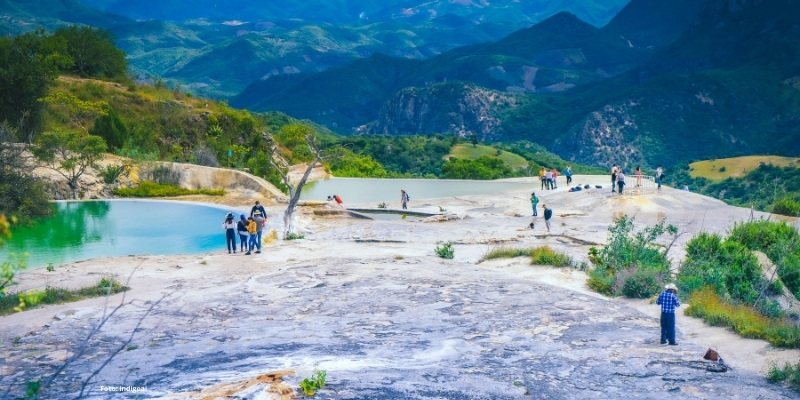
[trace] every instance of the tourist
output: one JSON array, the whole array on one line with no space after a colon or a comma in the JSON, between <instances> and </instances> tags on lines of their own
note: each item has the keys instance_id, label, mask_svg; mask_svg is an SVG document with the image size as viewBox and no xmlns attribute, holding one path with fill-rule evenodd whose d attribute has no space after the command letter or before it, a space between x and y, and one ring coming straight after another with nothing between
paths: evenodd
<instances>
[{"instance_id":1,"label":"tourist","mask_svg":"<svg viewBox=\"0 0 800 400\"><path fill-rule=\"evenodd\" d=\"M546 186L546 180L545 182L546 175L546 171L544 166L540 167L539 176L541 183L541 190L544 190Z\"/></svg>"},{"instance_id":2,"label":"tourist","mask_svg":"<svg viewBox=\"0 0 800 400\"><path fill-rule=\"evenodd\" d=\"M658 184L658 188L660 191L662 184L662 180L664 176L663 171L663 166L661 165L659 165L656 171L656 175L655 177Z\"/></svg>"},{"instance_id":3,"label":"tourist","mask_svg":"<svg viewBox=\"0 0 800 400\"><path fill-rule=\"evenodd\" d=\"M236 231L237 225L234 219L233 213L228 213L222 225L226 232L227 246L229 254L236 252Z\"/></svg>"},{"instance_id":4,"label":"tourist","mask_svg":"<svg viewBox=\"0 0 800 400\"><path fill-rule=\"evenodd\" d=\"M570 185L572 181L572 179L571 166L569 165L568 164L565 170L565 175L567 180L567 184Z\"/></svg>"},{"instance_id":5,"label":"tourist","mask_svg":"<svg viewBox=\"0 0 800 400\"><path fill-rule=\"evenodd\" d=\"M638 164L635 170L636 182L636 187L641 187L641 181L642 177L640 165L639 167Z\"/></svg>"},{"instance_id":6,"label":"tourist","mask_svg":"<svg viewBox=\"0 0 800 400\"><path fill-rule=\"evenodd\" d=\"M617 184L619 194L622 194L625 184L625 176L622 170L623 169L619 169L616 176L617 178L616 184Z\"/></svg>"},{"instance_id":7,"label":"tourist","mask_svg":"<svg viewBox=\"0 0 800 400\"><path fill-rule=\"evenodd\" d=\"M402 209L407 210L407 202L409 201L409 197L405 190L402 190L401 188L401 199Z\"/></svg>"},{"instance_id":8,"label":"tourist","mask_svg":"<svg viewBox=\"0 0 800 400\"><path fill-rule=\"evenodd\" d=\"M266 223L266 218L262 215L260 210L256 210L254 213L253 217L252 217L256 224L256 231L257 241L256 245L258 250L254 253L258 254L261 253L262 236L263 228ZM252 243L252 238L251 241Z\"/></svg>"},{"instance_id":9,"label":"tourist","mask_svg":"<svg viewBox=\"0 0 800 400\"><path fill-rule=\"evenodd\" d=\"M266 216L267 214L263 206L261 206L259 201L256 201L254 206L252 207L250 215L252 217L256 211L260 211L260 212L262 216Z\"/></svg>"},{"instance_id":10,"label":"tourist","mask_svg":"<svg viewBox=\"0 0 800 400\"><path fill-rule=\"evenodd\" d=\"M552 173L552 171L548 170L547 170L545 174L545 186L547 190L551 190L553 186Z\"/></svg>"},{"instance_id":11,"label":"tourist","mask_svg":"<svg viewBox=\"0 0 800 400\"><path fill-rule=\"evenodd\" d=\"M237 224L237 230L239 235L240 241L240 251L244 252L248 250L248 242L249 238L248 225L248 221L244 214L240 214L240 219Z\"/></svg>"},{"instance_id":12,"label":"tourist","mask_svg":"<svg viewBox=\"0 0 800 400\"><path fill-rule=\"evenodd\" d=\"M552 217L552 210L545 205L542 205L542 206L544 210L545 223L547 228L547 232L550 232L551 224L550 225L550 220Z\"/></svg>"},{"instance_id":13,"label":"tourist","mask_svg":"<svg viewBox=\"0 0 800 400\"><path fill-rule=\"evenodd\" d=\"M249 241L248 250L245 255L251 255L252 250L258 246L260 252L260 243L258 243L258 225L254 218L255 217L249 217L248 222L247 228L249 235Z\"/></svg>"},{"instance_id":14,"label":"tourist","mask_svg":"<svg viewBox=\"0 0 800 400\"><path fill-rule=\"evenodd\" d=\"M688 185L684 184L683 189L683 191L687 191L688 193L689 189Z\"/></svg>"},{"instance_id":15,"label":"tourist","mask_svg":"<svg viewBox=\"0 0 800 400\"><path fill-rule=\"evenodd\" d=\"M333 198L340 207L344 208L343 203L343 201L341 197L335 194L334 193Z\"/></svg>"},{"instance_id":16,"label":"tourist","mask_svg":"<svg viewBox=\"0 0 800 400\"><path fill-rule=\"evenodd\" d=\"M334 201L333 196L328 196L327 199L327 201Z\"/></svg>"},{"instance_id":17,"label":"tourist","mask_svg":"<svg viewBox=\"0 0 800 400\"><path fill-rule=\"evenodd\" d=\"M681 305L677 295L677 287L673 284L667 284L664 291L659 296L657 299L656 304L661 306L661 315L660 319L661 331L661 344L677 345L678 344L675 339L675 309Z\"/></svg>"},{"instance_id":18,"label":"tourist","mask_svg":"<svg viewBox=\"0 0 800 400\"><path fill-rule=\"evenodd\" d=\"M539 202L539 198L535 195L535 192L532 192L530 200L532 205L533 215L534 217L538 217L537 208Z\"/></svg>"},{"instance_id":19,"label":"tourist","mask_svg":"<svg viewBox=\"0 0 800 400\"><path fill-rule=\"evenodd\" d=\"M552 185L553 189L556 189L557 187L557 179L558 173L556 169L554 167L552 170Z\"/></svg>"},{"instance_id":20,"label":"tourist","mask_svg":"<svg viewBox=\"0 0 800 400\"><path fill-rule=\"evenodd\" d=\"M617 166L618 165L614 164L611 169L611 175L612 189L612 193L615 191L616 187L616 180L617 182L616 176L618 171Z\"/></svg>"}]
</instances>

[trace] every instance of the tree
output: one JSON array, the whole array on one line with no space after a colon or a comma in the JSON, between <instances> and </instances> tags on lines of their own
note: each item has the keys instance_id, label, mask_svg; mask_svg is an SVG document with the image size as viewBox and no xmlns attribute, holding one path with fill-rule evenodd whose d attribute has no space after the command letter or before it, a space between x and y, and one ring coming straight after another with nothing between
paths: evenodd
<instances>
[{"instance_id":1,"label":"tree","mask_svg":"<svg viewBox=\"0 0 800 400\"><path fill-rule=\"evenodd\" d=\"M24 225L29 224L34 219L49 216L53 211L41 180L33 176L34 163L26 145L12 142L16 135L16 130L6 122L1 122L0 127L0 213L17 220L17 223Z\"/></svg>"},{"instance_id":2,"label":"tree","mask_svg":"<svg viewBox=\"0 0 800 400\"><path fill-rule=\"evenodd\" d=\"M41 127L43 104L37 100L46 95L49 87L58 76L59 69L71 64L72 60L67 53L66 41L62 38L46 35L43 29L13 37L0 37L0 121L7 121L16 125L27 144L33 141L33 133Z\"/></svg>"},{"instance_id":3,"label":"tree","mask_svg":"<svg viewBox=\"0 0 800 400\"><path fill-rule=\"evenodd\" d=\"M477 134L474 134L474 133L469 136L470 143L474 146L472 147L476 147L479 142L479 140Z\"/></svg>"},{"instance_id":4,"label":"tree","mask_svg":"<svg viewBox=\"0 0 800 400\"><path fill-rule=\"evenodd\" d=\"M307 167L305 172L299 182L293 184L289 179L288 175L289 163L285 157L281 155L278 145L274 138L268 134L264 134L270 155L269 160L271 166L281 177L289 192L289 201L286 209L284 213L284 238L288 238L292 230L292 217L294 212L302 190L313 169L317 166L324 160L336 157L331 155L325 156L317 141L315 133L312 129L304 125L298 124L293 124L284 132L290 134L291 138L296 139L301 133L305 140L306 147L312 158Z\"/></svg>"},{"instance_id":5,"label":"tree","mask_svg":"<svg viewBox=\"0 0 800 400\"><path fill-rule=\"evenodd\" d=\"M73 127L81 129L85 133L89 134L88 123L98 117L108 115L110 107L106 102L102 101L99 102L85 101L69 93L57 92L41 99L40 101L51 105L59 109L66 114L66 116Z\"/></svg>"},{"instance_id":6,"label":"tree","mask_svg":"<svg viewBox=\"0 0 800 400\"><path fill-rule=\"evenodd\" d=\"M73 198L77 198L78 180L90 167L95 167L96 163L102 158L107 146L102 138L92 135L80 135L74 132L48 132L42 135L37 147L33 148L34 156L43 163L44 167L54 170L67 179L69 185L73 193Z\"/></svg>"},{"instance_id":7,"label":"tree","mask_svg":"<svg viewBox=\"0 0 800 400\"><path fill-rule=\"evenodd\" d=\"M116 111L110 107L105 115L101 115L95 119L93 127L89 129L89 134L101 137L106 141L109 151L122 148L127 143L129 135L129 131L126 124L120 118Z\"/></svg>"},{"instance_id":8,"label":"tree","mask_svg":"<svg viewBox=\"0 0 800 400\"><path fill-rule=\"evenodd\" d=\"M74 60L71 68L82 77L99 77L104 76L110 78L124 76L128 67L125 53L114 44L115 39L113 34L108 30L86 26L78 27L73 25L55 31L54 36L65 40L69 56Z\"/></svg>"}]
</instances>

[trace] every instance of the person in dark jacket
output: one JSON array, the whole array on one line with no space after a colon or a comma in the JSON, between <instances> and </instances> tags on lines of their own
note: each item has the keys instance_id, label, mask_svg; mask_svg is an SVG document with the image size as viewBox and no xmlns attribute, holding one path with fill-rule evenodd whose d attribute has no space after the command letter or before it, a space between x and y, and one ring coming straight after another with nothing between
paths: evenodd
<instances>
[{"instance_id":1,"label":"person in dark jacket","mask_svg":"<svg viewBox=\"0 0 800 400\"><path fill-rule=\"evenodd\" d=\"M254 206L253 206L251 210L250 217L254 217L255 211L259 210L262 217L266 217L268 215L267 214L264 208L260 203L259 201L256 201Z\"/></svg>"},{"instance_id":2,"label":"person in dark jacket","mask_svg":"<svg viewBox=\"0 0 800 400\"><path fill-rule=\"evenodd\" d=\"M661 306L661 316L660 320L661 330L661 344L677 345L675 337L675 314L676 308L680 307L680 302L677 296L677 287L673 284L667 284L664 291L659 296L657 299L656 304Z\"/></svg>"},{"instance_id":3,"label":"person in dark jacket","mask_svg":"<svg viewBox=\"0 0 800 400\"><path fill-rule=\"evenodd\" d=\"M240 219L237 224L237 231L239 235L240 243L240 251L244 252L248 250L248 245L249 235L247 227L248 221L244 214L240 214Z\"/></svg>"},{"instance_id":4,"label":"person in dark jacket","mask_svg":"<svg viewBox=\"0 0 800 400\"><path fill-rule=\"evenodd\" d=\"M547 205L543 205L545 222L547 229L548 233L550 230L551 226L550 221L552 217L552 209L548 208L548 206Z\"/></svg>"}]
</instances>

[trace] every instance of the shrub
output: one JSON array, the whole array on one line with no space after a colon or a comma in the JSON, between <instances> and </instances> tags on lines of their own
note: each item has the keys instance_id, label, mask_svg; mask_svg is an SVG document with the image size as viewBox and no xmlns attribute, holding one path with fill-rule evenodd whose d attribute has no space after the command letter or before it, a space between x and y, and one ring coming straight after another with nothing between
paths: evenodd
<instances>
[{"instance_id":1,"label":"shrub","mask_svg":"<svg viewBox=\"0 0 800 400\"><path fill-rule=\"evenodd\" d=\"M452 242L448 242L440 246L437 245L434 250L437 255L441 258L450 259L454 259L454 250Z\"/></svg>"},{"instance_id":2,"label":"shrub","mask_svg":"<svg viewBox=\"0 0 800 400\"><path fill-rule=\"evenodd\" d=\"M286 237L285 240L294 240L305 239L304 235L295 233L294 232L290 232Z\"/></svg>"},{"instance_id":3,"label":"shrub","mask_svg":"<svg viewBox=\"0 0 800 400\"><path fill-rule=\"evenodd\" d=\"M121 197L174 197L190 195L198 195L221 196L225 195L224 189L186 189L171 185L160 184L150 181L143 181L135 188L118 188L113 190L112 193Z\"/></svg>"},{"instance_id":4,"label":"shrub","mask_svg":"<svg viewBox=\"0 0 800 400\"><path fill-rule=\"evenodd\" d=\"M662 279L655 271L639 270L630 275L625 278L620 291L627 297L634 298L648 298L658 293L661 287Z\"/></svg>"},{"instance_id":5,"label":"shrub","mask_svg":"<svg viewBox=\"0 0 800 400\"><path fill-rule=\"evenodd\" d=\"M792 199L788 198L783 198L776 201L773 205L772 212L776 214L784 215L788 216L797 217L800 213L800 203Z\"/></svg>"},{"instance_id":6,"label":"shrub","mask_svg":"<svg viewBox=\"0 0 800 400\"><path fill-rule=\"evenodd\" d=\"M712 287L706 287L695 291L691 295L689 301L690 306L686 311L687 315L702 318L710 325L727 327L744 337L766 340L776 347L800 348L800 326L769 318L753 310L748 306L725 304Z\"/></svg>"},{"instance_id":7,"label":"shrub","mask_svg":"<svg viewBox=\"0 0 800 400\"><path fill-rule=\"evenodd\" d=\"M101 177L106 184L111 184L115 182L120 176L127 176L129 172L129 167L125 165L119 165L109 164L104 168L100 168L98 172Z\"/></svg>"},{"instance_id":8,"label":"shrub","mask_svg":"<svg viewBox=\"0 0 800 400\"><path fill-rule=\"evenodd\" d=\"M506 258L510 258L521 257L525 256L530 257L532 254L532 249L528 248L499 247L497 247L489 251L481 260L488 260Z\"/></svg>"},{"instance_id":9,"label":"shrub","mask_svg":"<svg viewBox=\"0 0 800 400\"><path fill-rule=\"evenodd\" d=\"M194 149L192 154L193 156L193 162L198 165L206 166L211 167L219 167L219 163L214 151L205 146L201 146Z\"/></svg>"},{"instance_id":10,"label":"shrub","mask_svg":"<svg viewBox=\"0 0 800 400\"><path fill-rule=\"evenodd\" d=\"M784 382L788 383L790 387L794 388L796 390L800 390L800 362L794 365L787 362L782 368L777 366L775 363L771 364L770 368L767 374L767 379L771 382L775 383Z\"/></svg>"},{"instance_id":11,"label":"shrub","mask_svg":"<svg viewBox=\"0 0 800 400\"><path fill-rule=\"evenodd\" d=\"M317 370L315 369L311 377L303 379L300 383L300 387L306 396L314 396L318 390L322 389L325 385L326 379L326 371L322 370Z\"/></svg>"},{"instance_id":12,"label":"shrub","mask_svg":"<svg viewBox=\"0 0 800 400\"><path fill-rule=\"evenodd\" d=\"M552 265L558 267L565 267L573 265L572 258L561 253L556 252L548 246L541 246L531 250L531 264L538 265Z\"/></svg>"}]
</instances>

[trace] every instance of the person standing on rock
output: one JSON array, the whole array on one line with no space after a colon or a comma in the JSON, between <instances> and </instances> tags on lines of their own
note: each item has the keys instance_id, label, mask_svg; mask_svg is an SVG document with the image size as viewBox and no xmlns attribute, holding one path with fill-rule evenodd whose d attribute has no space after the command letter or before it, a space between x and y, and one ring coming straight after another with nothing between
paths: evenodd
<instances>
[{"instance_id":1,"label":"person standing on rock","mask_svg":"<svg viewBox=\"0 0 800 400\"><path fill-rule=\"evenodd\" d=\"M539 199L535 194L535 192L532 192L530 200L532 205L533 216L536 217L538 216L537 209L538 204L540 200Z\"/></svg>"},{"instance_id":2,"label":"person standing on rock","mask_svg":"<svg viewBox=\"0 0 800 400\"><path fill-rule=\"evenodd\" d=\"M252 250L257 247L258 233L257 224L252 216L247 220L247 228L249 235L249 240L248 249L245 255L251 255Z\"/></svg>"},{"instance_id":3,"label":"person standing on rock","mask_svg":"<svg viewBox=\"0 0 800 400\"><path fill-rule=\"evenodd\" d=\"M675 326L675 314L676 308L680 307L680 302L677 296L677 287L673 284L667 284L664 291L659 296L657 299L656 304L661 306L661 316L660 318L661 334L660 344L678 345L675 338L676 333Z\"/></svg>"},{"instance_id":4,"label":"person standing on rock","mask_svg":"<svg viewBox=\"0 0 800 400\"><path fill-rule=\"evenodd\" d=\"M663 172L663 166L661 165L660 164L656 170L656 175L655 177L658 185L658 189L660 190L662 185L662 180L664 175Z\"/></svg>"},{"instance_id":5,"label":"person standing on rock","mask_svg":"<svg viewBox=\"0 0 800 400\"><path fill-rule=\"evenodd\" d=\"M405 190L401 189L401 199L402 209L407 210L407 204L409 200L409 197Z\"/></svg>"},{"instance_id":6,"label":"person standing on rock","mask_svg":"<svg viewBox=\"0 0 800 400\"><path fill-rule=\"evenodd\" d=\"M244 214L240 214L240 219L237 224L237 230L239 235L240 243L240 251L244 252L248 251L249 231L248 233L248 221Z\"/></svg>"},{"instance_id":7,"label":"person standing on rock","mask_svg":"<svg viewBox=\"0 0 800 400\"><path fill-rule=\"evenodd\" d=\"M555 189L557 188L557 181L558 173L555 167L552 170L552 188Z\"/></svg>"},{"instance_id":8,"label":"person standing on rock","mask_svg":"<svg viewBox=\"0 0 800 400\"><path fill-rule=\"evenodd\" d=\"M612 189L612 193L615 191L616 187L617 175L618 169L616 164L614 164L611 169L611 175Z\"/></svg>"},{"instance_id":9,"label":"person standing on rock","mask_svg":"<svg viewBox=\"0 0 800 400\"><path fill-rule=\"evenodd\" d=\"M636 187L641 187L641 183L642 175L640 166L637 166L635 170L636 182Z\"/></svg>"},{"instance_id":10,"label":"person standing on rock","mask_svg":"<svg viewBox=\"0 0 800 400\"><path fill-rule=\"evenodd\" d=\"M552 209L548 208L547 205L543 205L545 222L547 230L547 232L550 232L551 224L550 225L550 220L552 217Z\"/></svg>"},{"instance_id":11,"label":"person standing on rock","mask_svg":"<svg viewBox=\"0 0 800 400\"><path fill-rule=\"evenodd\" d=\"M568 164L565 170L565 174L567 182L567 185L570 185L572 181L572 177L571 166L569 165Z\"/></svg>"},{"instance_id":12,"label":"person standing on rock","mask_svg":"<svg viewBox=\"0 0 800 400\"><path fill-rule=\"evenodd\" d=\"M623 191L625 184L625 176L622 170L620 168L616 176L617 180L616 182L618 189L618 193L622 195Z\"/></svg>"},{"instance_id":13,"label":"person standing on rock","mask_svg":"<svg viewBox=\"0 0 800 400\"><path fill-rule=\"evenodd\" d=\"M547 170L545 174L545 186L547 190L551 190L553 186L552 171L548 170Z\"/></svg>"},{"instance_id":14,"label":"person standing on rock","mask_svg":"<svg viewBox=\"0 0 800 400\"><path fill-rule=\"evenodd\" d=\"M254 206L253 206L251 210L250 217L253 217L256 211L260 211L260 212L262 216L266 216L267 215L265 210L263 206L262 205L261 206L259 201L256 201Z\"/></svg>"},{"instance_id":15,"label":"person standing on rock","mask_svg":"<svg viewBox=\"0 0 800 400\"><path fill-rule=\"evenodd\" d=\"M544 166L540 167L539 176L541 183L541 190L545 190L546 184L545 177L546 179L546 171Z\"/></svg>"},{"instance_id":16,"label":"person standing on rock","mask_svg":"<svg viewBox=\"0 0 800 400\"><path fill-rule=\"evenodd\" d=\"M254 253L259 254L261 253L262 237L263 228L266 223L266 218L262 214L260 210L256 210L253 217L252 217L256 224L256 234L257 240L256 245L258 250Z\"/></svg>"},{"instance_id":17,"label":"person standing on rock","mask_svg":"<svg viewBox=\"0 0 800 400\"><path fill-rule=\"evenodd\" d=\"M237 225L234 219L233 213L228 213L222 225L226 232L226 237L228 252L230 254L236 252L236 231Z\"/></svg>"}]
</instances>

